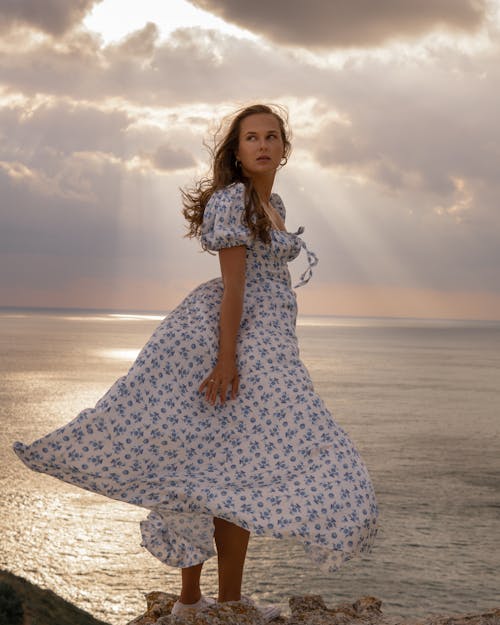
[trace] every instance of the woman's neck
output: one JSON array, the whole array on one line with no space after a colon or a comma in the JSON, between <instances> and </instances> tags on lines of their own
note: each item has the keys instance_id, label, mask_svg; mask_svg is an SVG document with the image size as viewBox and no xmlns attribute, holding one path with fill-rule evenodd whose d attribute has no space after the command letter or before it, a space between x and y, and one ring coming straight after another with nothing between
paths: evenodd
<instances>
[{"instance_id":1,"label":"woman's neck","mask_svg":"<svg viewBox=\"0 0 500 625\"><path fill-rule=\"evenodd\" d=\"M256 177L252 178L253 186L258 195L262 202L268 204L272 191L275 176L274 172L270 177L270 175L263 177Z\"/></svg>"}]
</instances>

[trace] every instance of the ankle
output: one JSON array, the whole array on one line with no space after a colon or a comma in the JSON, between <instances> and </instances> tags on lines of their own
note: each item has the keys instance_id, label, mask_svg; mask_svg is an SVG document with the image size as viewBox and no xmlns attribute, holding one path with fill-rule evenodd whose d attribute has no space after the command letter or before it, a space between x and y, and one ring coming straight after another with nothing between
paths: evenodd
<instances>
[{"instance_id":1,"label":"ankle","mask_svg":"<svg viewBox=\"0 0 500 625\"><path fill-rule=\"evenodd\" d=\"M180 602L185 605L189 605L197 603L201 598L201 591L199 590L197 591L181 591L179 599Z\"/></svg>"},{"instance_id":2,"label":"ankle","mask_svg":"<svg viewBox=\"0 0 500 625\"><path fill-rule=\"evenodd\" d=\"M223 593L219 593L218 600L219 603L230 601L240 601L241 599L241 592L227 592Z\"/></svg>"}]
</instances>

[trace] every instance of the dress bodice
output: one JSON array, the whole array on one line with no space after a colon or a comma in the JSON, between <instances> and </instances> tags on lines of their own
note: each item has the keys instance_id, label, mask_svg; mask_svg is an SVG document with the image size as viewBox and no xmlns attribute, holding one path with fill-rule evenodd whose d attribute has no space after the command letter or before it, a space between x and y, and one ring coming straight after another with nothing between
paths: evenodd
<instances>
[{"instance_id":1,"label":"dress bodice","mask_svg":"<svg viewBox=\"0 0 500 625\"><path fill-rule=\"evenodd\" d=\"M287 288L291 288L291 281L287 263L297 258L303 248L306 252L308 267L300 277L299 282L293 286L297 288L306 284L312 276L312 269L318 262L317 256L309 250L300 235L303 231L302 227L296 232L292 233L275 229L271 230L271 240L270 244L257 240L247 251L247 284L249 285L255 280L274 280L283 283Z\"/></svg>"},{"instance_id":2,"label":"dress bodice","mask_svg":"<svg viewBox=\"0 0 500 625\"><path fill-rule=\"evenodd\" d=\"M216 251L226 247L242 245L247 246L246 287L261 286L263 281L271 281L291 289L291 281L287 263L295 259L303 248L306 252L308 265L306 270L301 276L294 288L300 287L308 282L312 274L312 269L318 262L316 255L308 249L301 236L305 228L301 227L295 232L271 229L271 242L267 243L255 238L243 221L245 190L243 183L236 183L214 193L207 204L202 227L202 243L206 249ZM279 195L273 192L270 199L272 205L284 221L286 214L284 205Z\"/></svg>"}]
</instances>

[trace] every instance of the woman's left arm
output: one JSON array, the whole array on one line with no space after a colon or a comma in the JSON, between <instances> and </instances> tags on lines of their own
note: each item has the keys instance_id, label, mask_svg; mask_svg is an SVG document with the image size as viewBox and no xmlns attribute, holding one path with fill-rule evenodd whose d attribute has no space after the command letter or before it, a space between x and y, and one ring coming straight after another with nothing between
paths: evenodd
<instances>
[{"instance_id":1,"label":"woman's left arm","mask_svg":"<svg viewBox=\"0 0 500 625\"><path fill-rule=\"evenodd\" d=\"M215 404L219 395L221 404L225 403L229 386L231 390L231 399L235 398L238 391L239 379L236 358L237 339L242 316L244 295L246 259L246 246L236 246L219 250L219 258L224 289L221 303L219 325L219 344L217 362L213 370L201 384L199 390L205 393L206 398L210 403Z\"/></svg>"}]
</instances>

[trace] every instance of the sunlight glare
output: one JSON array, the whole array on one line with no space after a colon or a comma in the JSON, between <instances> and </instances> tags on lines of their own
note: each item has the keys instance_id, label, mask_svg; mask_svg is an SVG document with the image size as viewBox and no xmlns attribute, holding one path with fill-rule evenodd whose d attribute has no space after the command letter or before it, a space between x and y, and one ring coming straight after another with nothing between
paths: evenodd
<instances>
[{"instance_id":1,"label":"sunlight glare","mask_svg":"<svg viewBox=\"0 0 500 625\"><path fill-rule=\"evenodd\" d=\"M147 320L156 321L156 320L160 321L164 319L165 315L146 314L126 313L110 313L110 317L115 319L124 320Z\"/></svg>"},{"instance_id":2,"label":"sunlight glare","mask_svg":"<svg viewBox=\"0 0 500 625\"><path fill-rule=\"evenodd\" d=\"M137 357L140 351L139 349L115 348L117 349L103 349L97 350L97 354L101 357L116 360L120 360L130 362L134 361Z\"/></svg>"}]
</instances>

